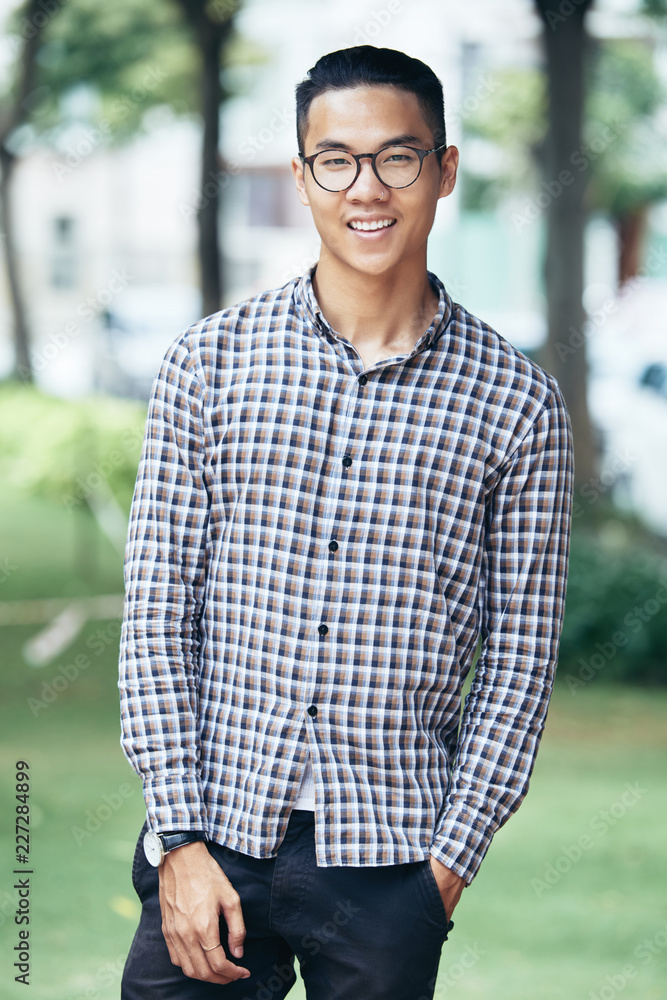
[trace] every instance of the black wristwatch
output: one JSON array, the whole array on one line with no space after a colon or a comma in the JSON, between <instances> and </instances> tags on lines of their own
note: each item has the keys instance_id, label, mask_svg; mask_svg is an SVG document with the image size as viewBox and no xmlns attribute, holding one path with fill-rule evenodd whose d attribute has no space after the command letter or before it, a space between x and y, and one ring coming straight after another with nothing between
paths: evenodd
<instances>
[{"instance_id":1,"label":"black wristwatch","mask_svg":"<svg viewBox=\"0 0 667 1000\"><path fill-rule=\"evenodd\" d=\"M156 833L150 830L145 833L143 844L145 856L150 864L155 867L159 867L164 861L166 854L175 849L197 841L206 841L206 834L201 831L174 831L166 833Z\"/></svg>"}]
</instances>

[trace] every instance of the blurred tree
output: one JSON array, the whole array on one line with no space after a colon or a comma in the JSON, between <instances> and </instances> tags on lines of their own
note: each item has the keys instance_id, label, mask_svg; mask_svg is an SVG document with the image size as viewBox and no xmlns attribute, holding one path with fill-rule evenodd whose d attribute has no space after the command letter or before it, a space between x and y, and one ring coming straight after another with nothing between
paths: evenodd
<instances>
[{"instance_id":1,"label":"blurred tree","mask_svg":"<svg viewBox=\"0 0 667 1000\"><path fill-rule=\"evenodd\" d=\"M77 84L94 87L102 99L101 111L115 142L125 140L141 128L145 110L157 104L167 104L181 115L200 115L203 122L203 142L197 215L200 276L205 314L219 310L222 296L222 270L218 223L220 162L220 104L231 95L221 82L225 51L233 46L233 22L240 5L239 0L171 0L161 3L144 4L139 0L116 0L115 5L101 8L96 0L70 0L67 14L62 17L51 39L52 53L47 58L47 82L56 97L62 97ZM141 101L132 97L138 87L142 90ZM152 74L153 79L149 87L141 83ZM190 30L183 32L183 19Z\"/></svg>"},{"instance_id":2,"label":"blurred tree","mask_svg":"<svg viewBox=\"0 0 667 1000\"><path fill-rule=\"evenodd\" d=\"M587 212L600 210L615 220L619 236L619 281L634 275L639 264L643 226L647 206L667 193L666 144L656 125L664 93L647 40L639 38L594 43L584 32L584 17L591 4L566 1L543 3L536 2L545 26L546 72L513 69L502 72L502 85L466 119L467 130L480 141L493 144L489 152L502 153L496 176L464 173L464 200L470 207L494 203L501 194L535 186L534 169L541 175L540 192L523 213L516 213L513 220L519 230L544 212L547 217L547 249L544 266L549 336L537 360L558 379L570 410L575 440L576 481L580 485L596 474L597 456L587 404L587 366L583 338L587 319L583 304L583 236ZM667 1L645 2L657 16L665 12Z\"/></svg>"},{"instance_id":3,"label":"blurred tree","mask_svg":"<svg viewBox=\"0 0 667 1000\"><path fill-rule=\"evenodd\" d=\"M664 123L665 88L656 69L652 41L645 37L588 42L591 46L582 145L570 154L566 171L589 172L584 204L587 213L599 212L613 219L619 234L618 284L636 275L642 256L643 225L648 206L667 197L667 134ZM525 68L495 71L501 85L465 119L466 132L477 142L487 143L494 169L490 173L480 157L477 168L486 171L478 175L471 166L464 169L464 205L472 210L495 206L508 195L539 187L547 116L544 74L538 69ZM538 213L536 205L526 195L525 208L514 213L513 222L519 231L533 222ZM543 199L560 190L557 178L544 179Z\"/></svg>"},{"instance_id":4,"label":"blurred tree","mask_svg":"<svg viewBox=\"0 0 667 1000\"><path fill-rule=\"evenodd\" d=\"M222 300L222 263L218 225L220 188L218 181L221 171L219 148L220 105L228 95L221 78L222 54L229 39L233 24L233 15L238 6L237 0L176 0L192 29L200 55L200 105L203 122L203 142L201 166L201 197L198 210L199 254L204 315L218 311Z\"/></svg>"},{"instance_id":5,"label":"blurred tree","mask_svg":"<svg viewBox=\"0 0 667 1000\"><path fill-rule=\"evenodd\" d=\"M558 379L569 408L573 424L575 456L575 480L579 484L589 481L597 471L598 458L587 402L587 363L585 351L577 351L575 357L558 349L565 331L573 331L581 338L586 317L583 302L583 245L585 218L585 192L590 173L587 165L571 173L567 183L560 184L558 176L572 162L571 157L582 149L582 127L586 93L585 67L588 37L585 28L586 16L592 5L592 0L534 0L536 9L544 24L543 37L547 70L548 122L542 160L544 177L547 183L561 185L558 197L552 197L548 207L547 247L545 259L545 281L547 292L548 336L539 355L539 362ZM667 0L640 0L640 11L660 19L667 13ZM632 219L631 226L636 228L636 207L635 214L625 215L625 220ZM625 248L633 244L626 234Z\"/></svg>"},{"instance_id":6,"label":"blurred tree","mask_svg":"<svg viewBox=\"0 0 667 1000\"><path fill-rule=\"evenodd\" d=\"M65 131L78 125L95 148L128 141L146 127L147 112L157 106L167 106L178 115L202 117L204 135L198 211L200 274L206 313L219 310L222 296L222 271L218 232L218 199L221 165L218 152L220 103L230 95L222 83L223 61L238 58L239 39L233 33L233 19L240 5L239 0L168 0L146 4L136 0L115 0L114 4L101 5L95 0L29 0L16 11L9 25L10 37L24 40L17 63L11 99L0 105L0 149L6 260L15 318L17 375L31 379L28 320L21 296L11 225L9 182L17 158L40 142L57 146ZM77 168L65 158L53 168L64 176ZM258 54L246 45L242 58L256 59Z\"/></svg>"},{"instance_id":7,"label":"blurred tree","mask_svg":"<svg viewBox=\"0 0 667 1000\"><path fill-rule=\"evenodd\" d=\"M50 25L43 38L38 55L39 81L43 86L43 94L31 117L31 125L36 135L58 148L60 136L75 124L90 129L92 144L100 147L128 141L145 127L146 113L155 106L168 105L179 115L195 115L197 111L196 74L190 40L184 32L179 10L172 1L142 5L138 0L115 0L114 5L101 5L94 0L68 0L59 18Z\"/></svg>"},{"instance_id":8,"label":"blurred tree","mask_svg":"<svg viewBox=\"0 0 667 1000\"><path fill-rule=\"evenodd\" d=\"M648 207L652 204L667 197L667 134L660 123L665 97L665 89L656 71L651 41L647 39L626 39L600 44L592 63L587 118L592 123L598 123L599 132L612 125L610 139L592 165L588 201L589 210L607 213L614 221L618 235L618 281L620 285L637 275L641 262Z\"/></svg>"},{"instance_id":9,"label":"blurred tree","mask_svg":"<svg viewBox=\"0 0 667 1000\"><path fill-rule=\"evenodd\" d=\"M578 484L589 480L596 471L597 459L592 426L587 403L587 360L582 350L575 359L559 352L557 346L566 330L582 331L584 327L583 277L584 198L587 176L585 171L571 172L572 182L561 185L559 196L550 198L547 210L547 245L544 266L545 283L547 294L547 338L539 355L540 364L557 378L569 410L574 432L575 478ZM584 64L586 43L585 18L593 0L565 3L561 0L535 0L535 6L544 23L543 39L546 57L548 106L549 112L543 155L544 178L552 184L567 167L572 153L581 148L585 84Z\"/></svg>"},{"instance_id":10,"label":"blurred tree","mask_svg":"<svg viewBox=\"0 0 667 1000\"><path fill-rule=\"evenodd\" d=\"M65 0L28 0L21 7L13 21L10 37L17 52L15 78L0 105L0 214L3 226L4 260L13 315L13 331L15 347L14 377L30 383L33 377L29 346L28 320L22 295L17 264L16 244L12 212L11 186L18 154L14 142L16 135L29 117L34 103L39 101L41 94L36 88L38 66L37 59L45 28L49 21L59 13Z\"/></svg>"}]
</instances>

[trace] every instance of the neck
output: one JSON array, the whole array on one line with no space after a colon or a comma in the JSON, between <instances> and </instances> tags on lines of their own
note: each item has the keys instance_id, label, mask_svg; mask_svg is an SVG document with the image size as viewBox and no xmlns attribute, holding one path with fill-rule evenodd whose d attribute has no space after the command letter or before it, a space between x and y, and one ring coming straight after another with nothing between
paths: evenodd
<instances>
[{"instance_id":1,"label":"neck","mask_svg":"<svg viewBox=\"0 0 667 1000\"><path fill-rule=\"evenodd\" d=\"M416 261L402 261L399 268L377 275L363 273L343 264L323 247L313 279L313 288L322 313L333 329L357 346L370 346L382 348L417 340L429 326L438 308L438 296L433 290L428 279L425 256Z\"/></svg>"}]
</instances>

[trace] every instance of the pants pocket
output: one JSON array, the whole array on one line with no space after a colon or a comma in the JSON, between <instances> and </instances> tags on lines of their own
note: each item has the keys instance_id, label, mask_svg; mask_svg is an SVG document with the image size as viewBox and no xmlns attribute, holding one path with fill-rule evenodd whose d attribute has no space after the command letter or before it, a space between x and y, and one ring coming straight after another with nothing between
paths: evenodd
<instances>
[{"instance_id":1,"label":"pants pocket","mask_svg":"<svg viewBox=\"0 0 667 1000\"><path fill-rule=\"evenodd\" d=\"M147 821L144 821L135 848L133 859L131 876L134 889L138 896L140 896L139 883L139 872L140 866L145 857L143 846L143 842L144 836L148 829Z\"/></svg>"},{"instance_id":2,"label":"pants pocket","mask_svg":"<svg viewBox=\"0 0 667 1000\"><path fill-rule=\"evenodd\" d=\"M432 903L432 910L445 929L445 940L447 940L448 933L453 928L454 924L449 918L442 900L439 887L429 859L427 858L422 864L422 871Z\"/></svg>"}]
</instances>

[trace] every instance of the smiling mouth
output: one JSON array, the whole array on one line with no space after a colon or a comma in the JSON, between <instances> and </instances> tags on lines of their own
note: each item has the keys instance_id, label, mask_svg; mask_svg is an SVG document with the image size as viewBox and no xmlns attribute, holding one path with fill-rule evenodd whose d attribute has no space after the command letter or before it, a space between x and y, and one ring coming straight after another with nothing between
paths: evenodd
<instances>
[{"instance_id":1,"label":"smiling mouth","mask_svg":"<svg viewBox=\"0 0 667 1000\"><path fill-rule=\"evenodd\" d=\"M396 223L396 219L386 219L382 220L364 221L353 220L347 224L349 228L359 231L374 231L391 227Z\"/></svg>"}]
</instances>

